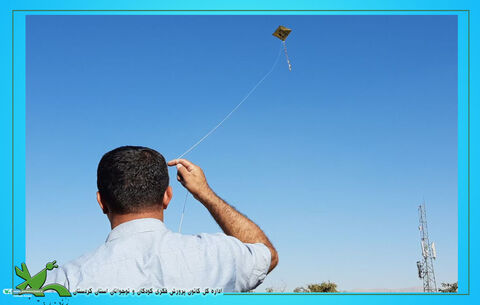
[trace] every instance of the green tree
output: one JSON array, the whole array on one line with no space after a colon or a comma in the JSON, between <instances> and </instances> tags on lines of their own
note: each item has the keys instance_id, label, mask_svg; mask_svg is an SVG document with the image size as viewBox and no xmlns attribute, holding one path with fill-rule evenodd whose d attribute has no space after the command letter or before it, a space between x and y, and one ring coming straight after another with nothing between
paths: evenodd
<instances>
[{"instance_id":1,"label":"green tree","mask_svg":"<svg viewBox=\"0 0 480 305\"><path fill-rule=\"evenodd\" d=\"M337 288L337 284L329 281L327 282L323 282L320 284L311 284L307 286L309 291L312 292L329 293L333 293L338 292Z\"/></svg>"},{"instance_id":2,"label":"green tree","mask_svg":"<svg viewBox=\"0 0 480 305\"><path fill-rule=\"evenodd\" d=\"M454 293L458 291L458 282L454 282L456 283L441 283L442 287L442 288L438 290L443 293Z\"/></svg>"},{"instance_id":3,"label":"green tree","mask_svg":"<svg viewBox=\"0 0 480 305\"><path fill-rule=\"evenodd\" d=\"M302 287L298 287L293 290L294 292L299 293L311 292L312 293L333 293L338 292L337 288L337 284L329 281L327 282L323 282L319 284L311 284L307 285L307 288Z\"/></svg>"}]
</instances>

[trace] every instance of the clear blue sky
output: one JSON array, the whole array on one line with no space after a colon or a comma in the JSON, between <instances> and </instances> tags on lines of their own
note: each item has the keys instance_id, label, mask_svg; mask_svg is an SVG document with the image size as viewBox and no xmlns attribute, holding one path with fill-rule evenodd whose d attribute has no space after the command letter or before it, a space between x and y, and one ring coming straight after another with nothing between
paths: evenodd
<instances>
[{"instance_id":1,"label":"clear blue sky","mask_svg":"<svg viewBox=\"0 0 480 305\"><path fill-rule=\"evenodd\" d=\"M274 72L226 123L187 157L202 167L215 191L262 227L279 251L280 263L258 291L270 286L290 288L331 279L343 290L366 288L396 288L420 286L415 263L420 257L417 206L425 197L431 239L436 242L438 257L435 266L438 283L457 281L457 20L455 16L28 16L27 20L26 181L27 264L34 270L54 258L61 264L97 247L104 241L109 231L109 223L96 204L96 168L103 153L122 145L140 145L154 148L170 159L176 158L206 133L234 107L271 66L280 48L280 42L270 34L281 24L294 29L286 42L294 71L289 72L283 54ZM200 204L189 198L184 223L184 233L217 232L219 228ZM166 213L166 225L176 232L186 191L176 182L173 168L170 172L174 198Z\"/></svg>"}]
</instances>

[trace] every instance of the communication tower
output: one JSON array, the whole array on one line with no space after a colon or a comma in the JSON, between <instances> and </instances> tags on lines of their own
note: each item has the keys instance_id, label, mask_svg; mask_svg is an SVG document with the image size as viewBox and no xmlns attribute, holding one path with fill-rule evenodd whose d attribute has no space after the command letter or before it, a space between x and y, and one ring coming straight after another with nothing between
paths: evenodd
<instances>
[{"instance_id":1,"label":"communication tower","mask_svg":"<svg viewBox=\"0 0 480 305\"><path fill-rule=\"evenodd\" d=\"M419 217L419 228L421 240L422 259L417 262L418 275L423 281L423 286L424 292L437 292L437 287L435 277L433 262L436 258L436 251L434 242L430 243L428 233L428 229L426 216L425 201L419 205L418 209Z\"/></svg>"}]
</instances>

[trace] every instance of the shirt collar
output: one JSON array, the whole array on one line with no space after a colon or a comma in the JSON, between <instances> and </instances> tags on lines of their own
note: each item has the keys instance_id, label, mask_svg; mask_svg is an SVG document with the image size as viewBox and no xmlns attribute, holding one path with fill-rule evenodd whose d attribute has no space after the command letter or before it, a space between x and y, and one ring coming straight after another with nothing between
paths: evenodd
<instances>
[{"instance_id":1,"label":"shirt collar","mask_svg":"<svg viewBox=\"0 0 480 305\"><path fill-rule=\"evenodd\" d=\"M158 219L152 218L140 218L142 219L137 219L125 222L117 226L113 229L111 231L107 237L106 242L112 241L113 240L124 236L128 236L136 233L158 231L163 231L167 230L167 229L164 223Z\"/></svg>"}]
</instances>

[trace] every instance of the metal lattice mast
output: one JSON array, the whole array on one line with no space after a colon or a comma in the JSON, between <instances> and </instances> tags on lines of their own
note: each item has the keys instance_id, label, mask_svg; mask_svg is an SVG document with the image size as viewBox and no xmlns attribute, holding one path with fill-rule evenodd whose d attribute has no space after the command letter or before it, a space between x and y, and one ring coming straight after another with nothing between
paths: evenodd
<instances>
[{"instance_id":1,"label":"metal lattice mast","mask_svg":"<svg viewBox=\"0 0 480 305\"><path fill-rule=\"evenodd\" d=\"M436 283L434 270L433 263L436 257L436 251L434 243L430 243L428 233L428 229L426 216L425 201L418 207L419 219L419 228L421 240L422 257L423 257L421 261L417 261L418 274L419 278L423 279L423 286L424 292L437 292L437 287Z\"/></svg>"}]
</instances>

